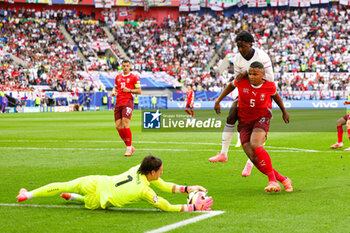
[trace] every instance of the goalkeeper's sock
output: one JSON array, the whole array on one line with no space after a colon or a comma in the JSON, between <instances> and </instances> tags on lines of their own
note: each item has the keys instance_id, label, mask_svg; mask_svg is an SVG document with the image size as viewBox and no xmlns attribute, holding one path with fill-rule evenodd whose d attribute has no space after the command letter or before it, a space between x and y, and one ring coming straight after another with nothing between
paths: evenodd
<instances>
[{"instance_id":1,"label":"goalkeeper's sock","mask_svg":"<svg viewBox=\"0 0 350 233\"><path fill-rule=\"evenodd\" d=\"M265 149L261 146L254 150L254 152L257 157L259 162L256 164L255 165L261 172L268 176L269 181L277 182L273 169L270 156L269 155Z\"/></svg>"},{"instance_id":2,"label":"goalkeeper's sock","mask_svg":"<svg viewBox=\"0 0 350 233\"><path fill-rule=\"evenodd\" d=\"M80 195L81 194L71 193L62 193L61 196L62 197L67 200L72 201L77 201L84 202L84 196Z\"/></svg>"},{"instance_id":3,"label":"goalkeeper's sock","mask_svg":"<svg viewBox=\"0 0 350 233\"><path fill-rule=\"evenodd\" d=\"M231 141L234 131L235 125L233 124L227 124L226 122L222 136L222 146L221 153L227 156L227 155Z\"/></svg>"},{"instance_id":4,"label":"goalkeeper's sock","mask_svg":"<svg viewBox=\"0 0 350 233\"><path fill-rule=\"evenodd\" d=\"M31 192L26 192L22 193L27 197L28 200L34 198L33 193L34 192L29 191Z\"/></svg>"},{"instance_id":5,"label":"goalkeeper's sock","mask_svg":"<svg viewBox=\"0 0 350 233\"><path fill-rule=\"evenodd\" d=\"M125 144L125 136L124 129L120 129L119 131L118 129L118 132L121 138L124 142Z\"/></svg>"},{"instance_id":6,"label":"goalkeeper's sock","mask_svg":"<svg viewBox=\"0 0 350 233\"><path fill-rule=\"evenodd\" d=\"M338 139L338 143L342 142L343 136L343 126L337 126L337 133ZM348 132L349 134L349 129Z\"/></svg>"},{"instance_id":7,"label":"goalkeeper's sock","mask_svg":"<svg viewBox=\"0 0 350 233\"><path fill-rule=\"evenodd\" d=\"M128 145L128 147L132 145L132 134L130 128L125 128L124 130L125 138L125 143L127 147Z\"/></svg>"}]
</instances>

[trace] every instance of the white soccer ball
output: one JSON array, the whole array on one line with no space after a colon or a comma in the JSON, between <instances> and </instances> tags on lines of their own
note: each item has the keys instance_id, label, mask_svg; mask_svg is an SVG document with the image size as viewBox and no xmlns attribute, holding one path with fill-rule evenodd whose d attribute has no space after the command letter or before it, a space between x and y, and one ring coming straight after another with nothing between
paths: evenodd
<instances>
[{"instance_id":1,"label":"white soccer ball","mask_svg":"<svg viewBox=\"0 0 350 233\"><path fill-rule=\"evenodd\" d=\"M202 201L203 199L204 201L207 197L206 194L208 193L201 191L193 191L195 192L190 192L187 197L187 202L188 204L192 204L196 203L196 202L200 197Z\"/></svg>"}]
</instances>

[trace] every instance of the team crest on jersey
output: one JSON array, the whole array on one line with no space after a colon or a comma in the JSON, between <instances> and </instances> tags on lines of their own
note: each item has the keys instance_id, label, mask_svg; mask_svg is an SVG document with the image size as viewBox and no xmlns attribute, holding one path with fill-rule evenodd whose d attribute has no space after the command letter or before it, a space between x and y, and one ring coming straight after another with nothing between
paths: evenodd
<instances>
[{"instance_id":1,"label":"team crest on jersey","mask_svg":"<svg viewBox=\"0 0 350 233\"><path fill-rule=\"evenodd\" d=\"M153 197L153 202L156 203L158 202L158 196L157 195Z\"/></svg>"},{"instance_id":2,"label":"team crest on jersey","mask_svg":"<svg viewBox=\"0 0 350 233\"><path fill-rule=\"evenodd\" d=\"M243 88L243 93L249 93L249 89L247 88Z\"/></svg>"},{"instance_id":3,"label":"team crest on jersey","mask_svg":"<svg viewBox=\"0 0 350 233\"><path fill-rule=\"evenodd\" d=\"M264 101L265 97L265 94L264 93L260 95L260 100L263 101Z\"/></svg>"}]
</instances>

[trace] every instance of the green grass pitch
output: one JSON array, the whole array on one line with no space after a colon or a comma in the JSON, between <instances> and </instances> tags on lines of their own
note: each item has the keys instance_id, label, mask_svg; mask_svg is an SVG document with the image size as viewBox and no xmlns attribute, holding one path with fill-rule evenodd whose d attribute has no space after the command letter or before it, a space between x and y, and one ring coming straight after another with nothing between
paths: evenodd
<instances>
[{"instance_id":1,"label":"green grass pitch","mask_svg":"<svg viewBox=\"0 0 350 233\"><path fill-rule=\"evenodd\" d=\"M117 209L92 211L81 208L74 208L77 204L69 203L60 197L38 198L23 202L32 206L6 206L6 204L16 204L16 196L20 188L24 187L30 190L52 182L71 180L78 177L95 174L108 175L118 174L141 162L142 158L150 153L162 158L164 166L163 178L167 181L189 185L200 184L207 188L214 201L213 210L223 210L223 214L175 229L170 232L350 232L350 152L328 149L336 140L336 120L343 115L340 113L330 119L324 119L325 114L314 114L320 117L314 120L299 111L290 111L292 124L285 126L281 123L280 113L276 112L266 146L275 169L293 180L294 193L283 192L271 194L264 193L264 188L269 180L254 167L251 177L245 178L241 177L241 172L247 159L241 148L235 148L236 134L233 138L228 162L215 164L208 162L208 158L220 151L221 132L182 132L162 133L141 131L141 111L135 111L131 123L134 144L136 151L131 158L124 157L125 147L115 129L112 111L101 112L1 114L0 122L0 232L145 232L198 216L196 213L168 213L156 211L137 211L133 210L121 211ZM158 194L174 204L186 203L186 194L169 194L156 190ZM138 203L127 208L154 209L145 203ZM344 129L344 146L349 148L350 144ZM305 130L293 126L293 122L305 126ZM49 205L57 205L65 208L45 208ZM282 132L283 126L291 129Z\"/></svg>"}]
</instances>

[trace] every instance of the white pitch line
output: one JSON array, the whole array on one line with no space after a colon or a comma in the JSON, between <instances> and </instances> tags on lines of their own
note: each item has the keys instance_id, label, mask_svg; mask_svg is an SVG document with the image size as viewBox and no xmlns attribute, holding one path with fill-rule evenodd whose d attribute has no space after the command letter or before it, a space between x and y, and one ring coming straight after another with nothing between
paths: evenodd
<instances>
[{"instance_id":1,"label":"white pitch line","mask_svg":"<svg viewBox=\"0 0 350 233\"><path fill-rule=\"evenodd\" d=\"M321 151L306 149L292 148L284 147L279 147L269 146L265 146L268 148L284 149L295 150L305 152L323 152L325 151Z\"/></svg>"},{"instance_id":2,"label":"white pitch line","mask_svg":"<svg viewBox=\"0 0 350 233\"><path fill-rule=\"evenodd\" d=\"M24 207L43 208L52 208L71 209L87 209L83 206L75 205L70 206L64 205L44 205L30 204L26 204L8 203L0 203L0 206L9 207ZM161 210L155 209L147 209L129 208L121 208L111 207L108 209L119 211L133 211L152 212L161 212Z\"/></svg>"},{"instance_id":3,"label":"white pitch line","mask_svg":"<svg viewBox=\"0 0 350 233\"><path fill-rule=\"evenodd\" d=\"M110 141L90 140L0 140L0 142L35 142L33 141L40 142L70 142L75 143L79 142L86 143L120 143L124 144L124 142L120 141ZM221 147L221 143L216 143L196 142L172 142L152 141L133 141L134 143L147 144L174 144L201 145L220 145ZM331 151L322 151L306 149L298 148L280 147L268 146L264 146L267 148L281 149L292 150L292 152L300 151L301 152L329 152ZM204 150L207 151L213 151L211 150ZM113 151L113 148L109 149ZM278 151L281 152L286 152L284 151ZM337 151L333 151L331 152L336 152ZM188 151L190 150L186 150L184 151ZM231 150L229 151L233 151L235 150Z\"/></svg>"},{"instance_id":4,"label":"white pitch line","mask_svg":"<svg viewBox=\"0 0 350 233\"><path fill-rule=\"evenodd\" d=\"M126 149L124 148L58 148L36 147L0 147L0 149L9 150L49 150L70 151L122 151ZM219 150L215 149L181 149L161 148L135 148L139 151L180 151L189 152L193 151L198 152L216 152ZM322 152L326 153L331 151L315 151L309 150L311 151L297 150L269 150L269 152L293 153L308 152L316 152L320 153ZM229 150L232 151L239 152L243 152L243 150ZM334 152L342 152L340 151L332 151L332 154Z\"/></svg>"},{"instance_id":5,"label":"white pitch line","mask_svg":"<svg viewBox=\"0 0 350 233\"><path fill-rule=\"evenodd\" d=\"M210 211L205 214L198 216L185 220L172 224L164 226L160 228L153 230L145 232L146 233L160 233L169 231L174 229L177 228L203 220L209 218L225 213L225 211ZM197 212L200 213L202 212Z\"/></svg>"},{"instance_id":6,"label":"white pitch line","mask_svg":"<svg viewBox=\"0 0 350 233\"><path fill-rule=\"evenodd\" d=\"M13 140L0 140L0 142L44 142L73 142L92 143L120 143L124 144L124 142L122 141L110 141L90 140L20 140L22 139L16 140L17 139ZM192 142L172 142L152 141L135 141L133 140L134 143L149 144L180 144L199 145L221 145L221 143L212 143Z\"/></svg>"},{"instance_id":7,"label":"white pitch line","mask_svg":"<svg viewBox=\"0 0 350 233\"><path fill-rule=\"evenodd\" d=\"M193 223L212 217L225 213L225 211L197 211L199 212L194 212L192 213L203 214L199 216L198 216L185 220L173 224L167 225L162 227L151 231L147 231L146 233L158 233L165 232ZM60 205L46 205L28 204L6 203L0 203L0 206L9 207L22 207L43 208L51 208L72 209L86 209L85 207L76 205L72 206ZM149 212L162 212L161 210L155 209L149 209L127 208L116 208L111 207L110 210L119 211L124 212L122 211Z\"/></svg>"}]
</instances>

